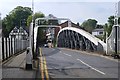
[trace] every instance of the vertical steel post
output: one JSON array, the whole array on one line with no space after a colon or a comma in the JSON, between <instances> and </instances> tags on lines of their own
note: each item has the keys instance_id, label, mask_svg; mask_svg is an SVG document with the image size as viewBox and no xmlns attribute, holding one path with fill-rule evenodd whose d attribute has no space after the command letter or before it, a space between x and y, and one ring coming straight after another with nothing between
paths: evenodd
<instances>
[{"instance_id":1,"label":"vertical steel post","mask_svg":"<svg viewBox=\"0 0 120 80\"><path fill-rule=\"evenodd\" d=\"M6 49L6 60L8 58L8 54L7 45L7 37L5 37Z\"/></svg>"},{"instance_id":2,"label":"vertical steel post","mask_svg":"<svg viewBox=\"0 0 120 80\"><path fill-rule=\"evenodd\" d=\"M9 50L9 57L11 57L11 47L10 49L11 46L10 45L11 41L10 43L10 38L8 38Z\"/></svg>"},{"instance_id":3,"label":"vertical steel post","mask_svg":"<svg viewBox=\"0 0 120 80\"><path fill-rule=\"evenodd\" d=\"M3 36L2 38L2 61L6 60L5 59L4 47L4 41L5 43Z\"/></svg>"},{"instance_id":4,"label":"vertical steel post","mask_svg":"<svg viewBox=\"0 0 120 80\"><path fill-rule=\"evenodd\" d=\"M118 35L117 37L118 33L118 29L117 31L118 26L115 26L115 53L117 56L117 47L118 41L117 43L118 39Z\"/></svg>"},{"instance_id":5,"label":"vertical steel post","mask_svg":"<svg viewBox=\"0 0 120 80\"><path fill-rule=\"evenodd\" d=\"M107 40L108 34L106 30L106 45L108 46L108 38ZM107 46L106 49L106 56L108 53L108 48Z\"/></svg>"}]
</instances>

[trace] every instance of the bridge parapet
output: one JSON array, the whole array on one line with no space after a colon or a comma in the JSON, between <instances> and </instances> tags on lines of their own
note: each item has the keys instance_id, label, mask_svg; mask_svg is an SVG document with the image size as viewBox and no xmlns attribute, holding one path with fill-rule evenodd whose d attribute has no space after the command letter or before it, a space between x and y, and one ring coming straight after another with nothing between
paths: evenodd
<instances>
[{"instance_id":1,"label":"bridge parapet","mask_svg":"<svg viewBox=\"0 0 120 80\"><path fill-rule=\"evenodd\" d=\"M6 60L19 52L27 48L28 46L28 40L19 40L15 38L2 38L2 53L0 53L2 56L2 61Z\"/></svg>"},{"instance_id":2,"label":"bridge parapet","mask_svg":"<svg viewBox=\"0 0 120 80\"><path fill-rule=\"evenodd\" d=\"M111 34L110 35L107 39L107 54L112 55L110 54L114 54L117 50L117 53L120 53L120 26L118 25L114 25L112 28Z\"/></svg>"}]
</instances>

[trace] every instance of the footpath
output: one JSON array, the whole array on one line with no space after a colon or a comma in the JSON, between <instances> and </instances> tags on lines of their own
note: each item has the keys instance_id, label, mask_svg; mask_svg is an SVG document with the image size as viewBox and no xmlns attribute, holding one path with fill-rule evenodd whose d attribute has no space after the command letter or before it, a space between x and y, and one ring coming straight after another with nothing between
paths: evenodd
<instances>
[{"instance_id":1,"label":"footpath","mask_svg":"<svg viewBox=\"0 0 120 80\"><path fill-rule=\"evenodd\" d=\"M7 61L2 63L2 80L36 80L40 78L39 69L39 68L34 69L30 70L26 70L25 68L26 62L26 51L18 55L13 57Z\"/></svg>"}]
</instances>

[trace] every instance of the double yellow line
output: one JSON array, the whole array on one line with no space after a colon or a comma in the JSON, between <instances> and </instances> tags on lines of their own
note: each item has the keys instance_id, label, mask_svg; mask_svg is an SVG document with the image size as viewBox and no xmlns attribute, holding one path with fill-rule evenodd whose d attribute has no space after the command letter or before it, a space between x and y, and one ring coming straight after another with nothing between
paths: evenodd
<instances>
[{"instance_id":1,"label":"double yellow line","mask_svg":"<svg viewBox=\"0 0 120 80\"><path fill-rule=\"evenodd\" d=\"M48 70L47 67L46 60L45 56L42 55L42 49L40 47L40 63L41 75L42 80L49 80Z\"/></svg>"}]
</instances>

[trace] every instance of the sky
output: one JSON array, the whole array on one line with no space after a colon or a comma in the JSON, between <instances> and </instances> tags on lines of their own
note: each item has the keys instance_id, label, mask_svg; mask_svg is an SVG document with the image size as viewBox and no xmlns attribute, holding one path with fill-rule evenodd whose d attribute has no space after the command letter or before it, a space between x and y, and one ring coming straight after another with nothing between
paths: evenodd
<instances>
[{"instance_id":1,"label":"sky","mask_svg":"<svg viewBox=\"0 0 120 80\"><path fill-rule=\"evenodd\" d=\"M39 12L39 11L43 13L47 16L47 15L52 14L57 17L60 18L68 18L73 22L77 23L78 21L80 24L84 21L88 19L96 19L98 22L98 24L105 24L107 21L109 16L114 15L115 15L115 4L119 1L117 0L34 0L34 12ZM14 9L14 8L18 6L31 7L32 0L0 0L0 13L2 14L1 17L3 18L7 15L8 15L10 11Z\"/></svg>"}]
</instances>

